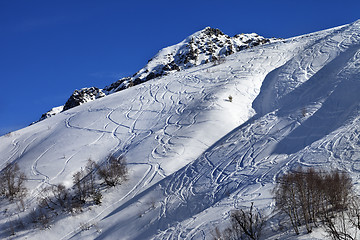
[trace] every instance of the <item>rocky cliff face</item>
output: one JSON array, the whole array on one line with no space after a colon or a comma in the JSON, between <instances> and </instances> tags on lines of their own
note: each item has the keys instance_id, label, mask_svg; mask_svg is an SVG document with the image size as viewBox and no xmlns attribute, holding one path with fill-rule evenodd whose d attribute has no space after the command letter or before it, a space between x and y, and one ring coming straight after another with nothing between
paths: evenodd
<instances>
[{"instance_id":1,"label":"rocky cliff face","mask_svg":"<svg viewBox=\"0 0 360 240\"><path fill-rule=\"evenodd\" d=\"M271 42L277 40L273 38L269 39L265 38L254 33L248 34L240 34L230 37L218 29L208 27L191 35L178 44L160 50L153 58L148 61L147 65L132 76L123 78L107 86L103 90L95 87L85 88L79 90L75 90L60 111L61 107L57 107L55 112L53 109L42 115L41 120L48 118L58 113L107 95L164 75L174 71L178 71L210 62L217 64L222 62L226 56L242 50Z\"/></svg>"}]
</instances>

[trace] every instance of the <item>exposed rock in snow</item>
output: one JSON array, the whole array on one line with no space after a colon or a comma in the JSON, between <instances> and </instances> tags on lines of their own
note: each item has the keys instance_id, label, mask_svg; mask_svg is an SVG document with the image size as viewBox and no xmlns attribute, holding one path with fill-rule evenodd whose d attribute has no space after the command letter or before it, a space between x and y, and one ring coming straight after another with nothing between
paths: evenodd
<instances>
[{"instance_id":1,"label":"exposed rock in snow","mask_svg":"<svg viewBox=\"0 0 360 240\"><path fill-rule=\"evenodd\" d=\"M75 90L63 107L62 112L71 108L107 95L147 81L158 77L166 75L170 72L174 71L178 71L210 62L219 63L227 56L245 49L271 42L277 40L273 38L267 39L255 33L247 34L240 34L230 37L218 29L207 27L206 28L193 34L178 44L160 50L153 58L148 61L147 65L136 73L131 77L125 77L107 86L103 89L99 89L95 87L88 88L84 88L80 90ZM57 114L57 112L48 111L39 119L42 120Z\"/></svg>"},{"instance_id":2,"label":"exposed rock in snow","mask_svg":"<svg viewBox=\"0 0 360 240\"><path fill-rule=\"evenodd\" d=\"M53 116L63 111L64 107L65 106L58 106L60 107L55 107L53 108L49 111L43 114L39 120L40 121ZM35 121L34 123L36 123Z\"/></svg>"},{"instance_id":3,"label":"exposed rock in snow","mask_svg":"<svg viewBox=\"0 0 360 240\"><path fill-rule=\"evenodd\" d=\"M106 94L102 91L104 90L95 87L91 87L89 88L83 88L79 90L75 90L71 96L69 98L65 104L65 105L57 107L52 108L51 110L43 114L42 115L40 119L32 124L36 123L37 122L53 116L63 111L65 111L72 108L93 100L106 96Z\"/></svg>"},{"instance_id":4,"label":"exposed rock in snow","mask_svg":"<svg viewBox=\"0 0 360 240\"><path fill-rule=\"evenodd\" d=\"M65 104L63 108L63 111L67 110L71 108L75 107L87 102L92 101L98 98L104 97L105 95L102 90L95 87L91 87L89 88L83 88L80 90L75 90Z\"/></svg>"},{"instance_id":5,"label":"exposed rock in snow","mask_svg":"<svg viewBox=\"0 0 360 240\"><path fill-rule=\"evenodd\" d=\"M160 50L153 58L149 60L147 65L136 73L131 77L123 78L117 81L116 83L106 87L103 89L108 93L115 92L149 80L161 76L165 75L172 71L177 71L199 65L218 61L226 56L245 49L271 42L277 40L273 38L269 39L265 38L255 33L247 34L240 34L230 37L218 29L207 27L206 28L193 34L178 44Z\"/></svg>"}]
</instances>

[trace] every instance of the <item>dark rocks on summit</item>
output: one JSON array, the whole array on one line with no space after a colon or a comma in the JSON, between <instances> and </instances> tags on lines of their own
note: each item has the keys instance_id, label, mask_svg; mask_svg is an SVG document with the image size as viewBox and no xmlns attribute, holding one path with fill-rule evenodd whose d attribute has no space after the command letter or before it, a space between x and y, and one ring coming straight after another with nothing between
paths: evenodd
<instances>
[{"instance_id":1,"label":"dark rocks on summit","mask_svg":"<svg viewBox=\"0 0 360 240\"><path fill-rule=\"evenodd\" d=\"M71 96L69 98L65 104L63 108L63 111L65 111L69 109L80 105L86 102L88 102L96 99L105 96L101 89L95 87L92 87L88 88L84 88L80 90L75 90Z\"/></svg>"},{"instance_id":2,"label":"dark rocks on summit","mask_svg":"<svg viewBox=\"0 0 360 240\"><path fill-rule=\"evenodd\" d=\"M79 90L75 90L63 107L63 111L67 110L93 100L125 89L159 77L164 76L174 71L178 71L214 61L216 65L224 62L226 56L230 55L243 50L260 45L268 43L275 40L274 38L270 39L265 38L254 33L248 34L238 34L231 38L218 29L207 27L206 28L190 36L183 41L175 45L160 50L157 55L150 59L145 67L141 69L131 77L125 77L101 89L95 87L85 88ZM56 114L58 112L50 111L42 115L41 120Z\"/></svg>"}]
</instances>

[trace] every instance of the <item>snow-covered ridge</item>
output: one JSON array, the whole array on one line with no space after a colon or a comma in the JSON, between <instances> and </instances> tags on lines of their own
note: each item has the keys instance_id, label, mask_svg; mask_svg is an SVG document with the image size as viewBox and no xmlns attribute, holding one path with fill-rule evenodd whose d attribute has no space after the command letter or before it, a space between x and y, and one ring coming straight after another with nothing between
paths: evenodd
<instances>
[{"instance_id":1,"label":"snow-covered ridge","mask_svg":"<svg viewBox=\"0 0 360 240\"><path fill-rule=\"evenodd\" d=\"M104 88L108 92L114 92L126 88L130 85L136 84L161 76L165 75L169 72L176 71L211 62L221 61L221 59L236 52L256 46L274 41L277 39L267 39L255 33L247 34L238 34L233 37L229 37L218 29L207 27L206 28L191 35L181 42L175 45L162 49L149 61L147 65L130 78L121 79L114 84Z\"/></svg>"},{"instance_id":2,"label":"snow-covered ridge","mask_svg":"<svg viewBox=\"0 0 360 240\"><path fill-rule=\"evenodd\" d=\"M157 77L163 76L173 71L177 71L204 64L211 62L218 63L222 61L224 57L240 51L246 49L256 46L275 41L275 38L267 39L255 33L247 34L240 34L230 37L217 29L206 27L206 28L191 35L178 44L160 50L153 58L148 61L147 65L132 76L123 78L107 86L103 89L99 89L95 87L85 88L79 90L75 90L64 106L57 107L57 110L65 111L71 108L93 100L144 82ZM52 110L43 114L40 120L53 116L58 113Z\"/></svg>"},{"instance_id":3,"label":"snow-covered ridge","mask_svg":"<svg viewBox=\"0 0 360 240\"><path fill-rule=\"evenodd\" d=\"M360 170L360 21L347 25L243 50L226 57L226 61L220 64L208 63L168 74L65 111L43 121L0 138L0 167L4 169L5 163L16 162L28 178L26 185L30 191L25 200L25 211L18 212L16 204L3 200L0 210L0 238L8 237L8 228L19 221L23 223L11 239L145 239L173 240L188 239L213 239L211 233L217 225L220 230L229 224L229 214L234 208L253 205L269 217L262 239L272 240L307 239L320 240L327 239L325 234L320 228L307 235L304 230L297 236L287 225L289 221L274 213L274 203L271 193L278 176L299 166L326 170L337 169L349 173L354 183L354 187L359 190ZM89 158L101 164L110 153L126 155L129 171L128 181L121 185L103 192L103 201L101 206L84 207L83 212L73 215L64 213L54 216L50 224L52 229L34 230L35 224L26 218L36 204L43 188L61 183L68 187L72 186L72 175L84 167Z\"/></svg>"}]
</instances>

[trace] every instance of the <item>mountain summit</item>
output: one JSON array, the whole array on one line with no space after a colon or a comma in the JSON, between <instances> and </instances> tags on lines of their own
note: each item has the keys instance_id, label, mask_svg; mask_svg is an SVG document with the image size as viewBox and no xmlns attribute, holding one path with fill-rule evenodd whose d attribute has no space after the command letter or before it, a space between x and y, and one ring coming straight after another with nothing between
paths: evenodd
<instances>
[{"instance_id":1,"label":"mountain summit","mask_svg":"<svg viewBox=\"0 0 360 240\"><path fill-rule=\"evenodd\" d=\"M172 71L177 71L212 62L220 61L221 58L248 48L271 42L276 39L267 39L254 33L250 34L240 34L230 37L217 29L206 27L206 28L193 34L178 44L160 50L153 58L149 60L147 65L136 73L130 78L121 79L115 83L105 88L105 91L112 92L120 90L154 78L165 75Z\"/></svg>"},{"instance_id":2,"label":"mountain summit","mask_svg":"<svg viewBox=\"0 0 360 240\"><path fill-rule=\"evenodd\" d=\"M79 90L75 90L64 105L59 107L54 108L41 116L40 120L43 120L60 112L110 94L147 81L167 74L173 71L178 71L203 64L211 62L215 64L221 61L225 57L236 52L256 46L275 41L274 38L268 39L260 36L254 33L248 34L240 34L230 37L218 29L207 27L206 28L191 35L181 42L175 45L160 50L153 58L148 61L147 65L132 76L123 78L101 89L96 87L84 88Z\"/></svg>"}]
</instances>

